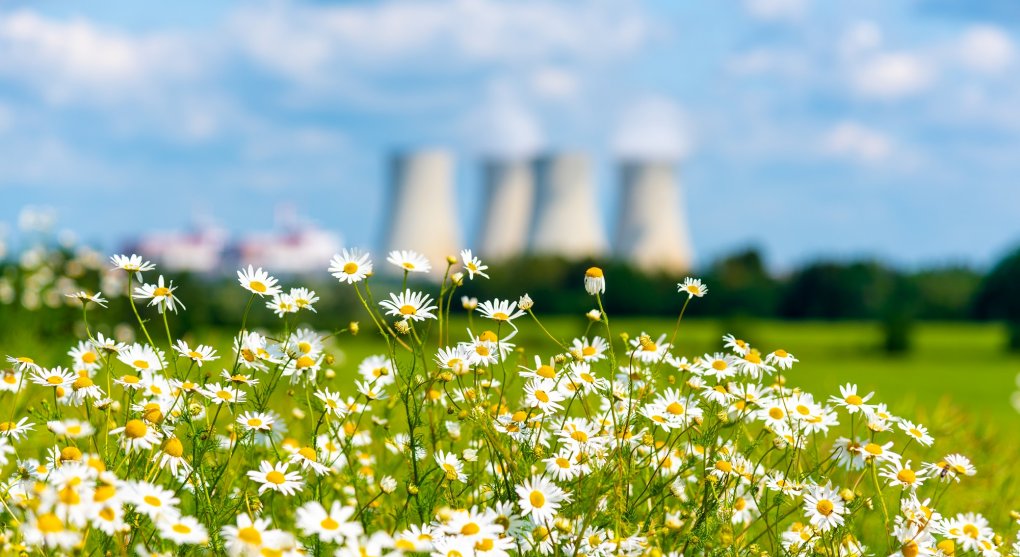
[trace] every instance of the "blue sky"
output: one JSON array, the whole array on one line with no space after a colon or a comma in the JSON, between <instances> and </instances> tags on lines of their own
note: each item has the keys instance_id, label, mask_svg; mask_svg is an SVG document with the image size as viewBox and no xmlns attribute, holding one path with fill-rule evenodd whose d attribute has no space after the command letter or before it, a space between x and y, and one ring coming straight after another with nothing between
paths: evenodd
<instances>
[{"instance_id":1,"label":"blue sky","mask_svg":"<svg viewBox=\"0 0 1020 557\"><path fill-rule=\"evenodd\" d=\"M615 161L620 155L679 156L694 247L700 262L749 245L760 246L779 268L817 257L875 256L906 265L957 262L986 265L1020 241L1020 77L1017 47L1020 12L1011 2L758 0L705 2L579 2L467 0L418 0L371 2L176 2L170 10L127 0L111 2L4 2L0 10L0 220L13 224L22 205L52 205L61 226L110 249L140 231L186 228L195 214L208 214L234 232L268 228L276 205L285 201L322 226L340 231L351 245L377 246L385 210L386 155L404 147L444 145L458 155L458 188L467 244L478 221L479 156L525 154L562 149L588 150L596 162L604 218L610 221L616 196Z\"/></svg>"}]
</instances>

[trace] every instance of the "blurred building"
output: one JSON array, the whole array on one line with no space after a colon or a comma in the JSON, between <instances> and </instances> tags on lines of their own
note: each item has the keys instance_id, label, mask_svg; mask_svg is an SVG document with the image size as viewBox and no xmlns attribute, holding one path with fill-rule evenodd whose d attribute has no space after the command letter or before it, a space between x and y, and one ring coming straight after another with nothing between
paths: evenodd
<instances>
[{"instance_id":1,"label":"blurred building","mask_svg":"<svg viewBox=\"0 0 1020 557\"><path fill-rule=\"evenodd\" d=\"M684 272L691 268L693 256L677 173L677 165L673 160L626 160L620 167L620 190L614 248L615 256L647 272Z\"/></svg>"}]
</instances>

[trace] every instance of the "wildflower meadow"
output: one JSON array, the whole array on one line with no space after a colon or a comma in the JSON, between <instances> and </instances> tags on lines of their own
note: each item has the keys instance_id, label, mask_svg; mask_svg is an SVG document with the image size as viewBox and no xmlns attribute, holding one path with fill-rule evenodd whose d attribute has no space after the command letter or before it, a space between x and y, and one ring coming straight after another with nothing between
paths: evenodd
<instances>
[{"instance_id":1,"label":"wildflower meadow","mask_svg":"<svg viewBox=\"0 0 1020 557\"><path fill-rule=\"evenodd\" d=\"M0 383L1 547L6 555L328 555L360 557L419 554L437 557L574 556L757 556L786 555L942 557L1020 555L1016 512L1010 515L1016 464L1003 449L968 453L975 446L935 439L947 418L927 412L933 424L893 413L887 404L897 393L868 393L849 378L834 392L811 393L799 388L797 346L767 346L727 334L710 353L680 354L685 310L711 294L711 286L689 277L676 283L676 323L664 331L621 330L605 310L602 299L613 294L613 278L594 266L575 282L593 301L584 336L564 339L543 321L541 302L522 292L506 292L507 299L475 300L459 291L467 281L487 280L489 268L469 250L437 264L411 251L392 251L383 262L353 248L322 264L337 288L353 291L362 318L317 331L302 324L302 316L315 312L319 294L298 284L285 286L266 269L247 267L236 273L247 302L226 342L176 333L169 317L188 311L172 279L139 255L114 255L109 263L120 275L118 292L71 291L84 334L73 345L8 354ZM115 295L127 298L135 318L128 342L89 326ZM347 362L336 357L341 347L376 346L379 353ZM988 475L1003 479L1001 492L976 496L975 484ZM255 312L277 315L277 326L267 329L247 325ZM521 343L524 327L543 336L540 346ZM377 280L381 265L396 274L396 280Z\"/></svg>"}]
</instances>

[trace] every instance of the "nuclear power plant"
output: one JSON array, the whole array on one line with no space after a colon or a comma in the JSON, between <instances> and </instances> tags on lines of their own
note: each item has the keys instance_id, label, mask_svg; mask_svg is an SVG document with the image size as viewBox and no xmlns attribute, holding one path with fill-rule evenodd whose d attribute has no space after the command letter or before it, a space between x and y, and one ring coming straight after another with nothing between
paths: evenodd
<instances>
[{"instance_id":1,"label":"nuclear power plant","mask_svg":"<svg viewBox=\"0 0 1020 557\"><path fill-rule=\"evenodd\" d=\"M481 210L469 213L480 215L476 236L461 244L460 220L465 210L457 206L454 182L454 159L449 153L439 150L425 150L397 154L390 167L390 214L384 234L384 250L411 249L420 252L433 263L433 275L443 275L446 255L456 255L461 247L470 247L485 261L497 262L527 254L560 256L569 259L615 257L645 271L679 273L691 270L693 255L675 160L627 160L621 163L617 175L615 222L611 235L603 220L591 160L583 153L570 152L545 155L534 158L490 159L482 161Z\"/></svg>"}]
</instances>

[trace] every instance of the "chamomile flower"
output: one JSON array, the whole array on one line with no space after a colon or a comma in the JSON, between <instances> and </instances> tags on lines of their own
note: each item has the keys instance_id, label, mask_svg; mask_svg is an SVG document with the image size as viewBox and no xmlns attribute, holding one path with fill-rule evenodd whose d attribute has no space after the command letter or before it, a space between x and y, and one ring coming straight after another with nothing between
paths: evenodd
<instances>
[{"instance_id":1,"label":"chamomile flower","mask_svg":"<svg viewBox=\"0 0 1020 557\"><path fill-rule=\"evenodd\" d=\"M976 474L976 469L968 458L960 454L954 453L946 456L941 460L936 462L924 464L924 469L931 474L932 477L937 477L942 481L954 481L959 482L961 476L972 476Z\"/></svg>"},{"instance_id":2,"label":"chamomile flower","mask_svg":"<svg viewBox=\"0 0 1020 557\"><path fill-rule=\"evenodd\" d=\"M279 293L273 295L271 300L266 303L266 307L271 310L279 317L283 317L288 314L297 313L300 309L294 298L289 294Z\"/></svg>"},{"instance_id":3,"label":"chamomile flower","mask_svg":"<svg viewBox=\"0 0 1020 557\"><path fill-rule=\"evenodd\" d=\"M0 422L0 437L8 437L15 440L19 440L26 436L32 429L35 424L28 422L28 418L22 417L17 422L9 421Z\"/></svg>"},{"instance_id":4,"label":"chamomile flower","mask_svg":"<svg viewBox=\"0 0 1020 557\"><path fill-rule=\"evenodd\" d=\"M467 477L463 470L463 463L459 460L455 454L445 452L440 450L434 456L435 460L441 471L445 474L445 478L449 481L458 481L462 483L466 483Z\"/></svg>"},{"instance_id":5,"label":"chamomile flower","mask_svg":"<svg viewBox=\"0 0 1020 557\"><path fill-rule=\"evenodd\" d=\"M834 528L841 526L844 522L845 505L838 492L831 485L810 487L803 496L804 509L812 526L822 532L826 532Z\"/></svg>"},{"instance_id":6,"label":"chamomile flower","mask_svg":"<svg viewBox=\"0 0 1020 557\"><path fill-rule=\"evenodd\" d=\"M275 547L286 539L285 532L270 528L270 520L262 518L252 518L243 513L237 516L235 524L224 526L221 530L227 552L232 556L248 556L263 555L263 550Z\"/></svg>"},{"instance_id":7,"label":"chamomile flower","mask_svg":"<svg viewBox=\"0 0 1020 557\"><path fill-rule=\"evenodd\" d=\"M117 359L140 372L153 371L158 371L163 369L162 354L158 352L148 345L135 344L122 351L118 355Z\"/></svg>"},{"instance_id":8,"label":"chamomile flower","mask_svg":"<svg viewBox=\"0 0 1020 557\"><path fill-rule=\"evenodd\" d=\"M91 294L84 291L80 291L70 294L65 294L66 297L79 300L83 305L91 302L105 308L107 305L108 301L102 297L102 292L98 292Z\"/></svg>"},{"instance_id":9,"label":"chamomile flower","mask_svg":"<svg viewBox=\"0 0 1020 557\"><path fill-rule=\"evenodd\" d=\"M174 294L175 287L172 280L167 284L162 274L158 278L157 284L143 284L135 289L134 298L139 299L149 299L148 305L157 307L160 314L167 310L176 313L178 305L181 309L187 309L184 305Z\"/></svg>"},{"instance_id":10,"label":"chamomile flower","mask_svg":"<svg viewBox=\"0 0 1020 557\"><path fill-rule=\"evenodd\" d=\"M102 364L101 358L96 349L89 342L81 341L78 345L69 350L68 354L74 361L74 369L79 369L94 370L99 368Z\"/></svg>"},{"instance_id":11,"label":"chamomile flower","mask_svg":"<svg viewBox=\"0 0 1020 557\"><path fill-rule=\"evenodd\" d=\"M281 291L277 279L271 276L261 268L255 269L250 265L245 269L237 270L238 281L243 288L261 297L278 295Z\"/></svg>"},{"instance_id":12,"label":"chamomile flower","mask_svg":"<svg viewBox=\"0 0 1020 557\"><path fill-rule=\"evenodd\" d=\"M58 420L47 422L47 429L57 435L66 437L72 439L81 439L89 437L95 433L95 429L90 422L69 418L68 419ZM0 424L0 432L2 432L2 424Z\"/></svg>"},{"instance_id":13,"label":"chamomile flower","mask_svg":"<svg viewBox=\"0 0 1020 557\"><path fill-rule=\"evenodd\" d=\"M33 372L30 377L31 381L39 386L60 388L70 386L78 376L65 368L59 366L49 369L38 369Z\"/></svg>"},{"instance_id":14,"label":"chamomile flower","mask_svg":"<svg viewBox=\"0 0 1020 557\"><path fill-rule=\"evenodd\" d=\"M323 475L328 472L329 467L324 465L319 462L319 456L317 452L314 448L305 446L295 450L289 456L288 461L299 465L304 470L310 470L317 475Z\"/></svg>"},{"instance_id":15,"label":"chamomile flower","mask_svg":"<svg viewBox=\"0 0 1020 557\"><path fill-rule=\"evenodd\" d=\"M190 470L191 466L184 457L184 448L180 439L175 436L169 436L162 444L159 452L156 456L157 460L157 465L161 468L169 467L173 475L178 475L178 471L182 469L186 471Z\"/></svg>"},{"instance_id":16,"label":"chamomile flower","mask_svg":"<svg viewBox=\"0 0 1020 557\"><path fill-rule=\"evenodd\" d=\"M307 309L313 312L316 312L314 304L318 302L319 298L315 292L307 288L301 287L290 289L289 295L295 305L300 309Z\"/></svg>"},{"instance_id":17,"label":"chamomile flower","mask_svg":"<svg viewBox=\"0 0 1020 557\"><path fill-rule=\"evenodd\" d=\"M690 300L694 297L702 297L708 292L708 288L700 279L688 277L678 284L678 292L687 294Z\"/></svg>"},{"instance_id":18,"label":"chamomile flower","mask_svg":"<svg viewBox=\"0 0 1020 557\"><path fill-rule=\"evenodd\" d=\"M188 358L200 368L207 362L219 359L215 349L207 345L200 344L192 348L183 340L178 340L174 347L177 352L183 356Z\"/></svg>"},{"instance_id":19,"label":"chamomile flower","mask_svg":"<svg viewBox=\"0 0 1020 557\"><path fill-rule=\"evenodd\" d=\"M209 540L207 528L195 518L188 516L181 516L174 519L167 518L158 522L161 537L176 544L201 545L207 544Z\"/></svg>"},{"instance_id":20,"label":"chamomile flower","mask_svg":"<svg viewBox=\"0 0 1020 557\"><path fill-rule=\"evenodd\" d=\"M800 361L790 353L782 349L778 349L766 355L766 362L770 364L775 365L784 370L790 369L794 363Z\"/></svg>"},{"instance_id":21,"label":"chamomile flower","mask_svg":"<svg viewBox=\"0 0 1020 557\"><path fill-rule=\"evenodd\" d=\"M556 389L556 382L546 379L537 379L528 382L524 388L525 393L524 400L525 404L539 409L544 412L551 412L562 410L562 404L558 404L566 398L566 397Z\"/></svg>"},{"instance_id":22,"label":"chamomile flower","mask_svg":"<svg viewBox=\"0 0 1020 557\"><path fill-rule=\"evenodd\" d=\"M903 431L914 440L924 446L929 447L934 443L933 437L929 434L927 429L925 426L905 420L900 420L897 425Z\"/></svg>"},{"instance_id":23,"label":"chamomile flower","mask_svg":"<svg viewBox=\"0 0 1020 557\"><path fill-rule=\"evenodd\" d=\"M273 426L273 416L267 413L253 412L247 412L240 414L235 421L248 431L270 431Z\"/></svg>"},{"instance_id":24,"label":"chamomile flower","mask_svg":"<svg viewBox=\"0 0 1020 557\"><path fill-rule=\"evenodd\" d=\"M240 390L235 387L223 386L218 383L209 383L199 390L199 392L215 403L239 404L244 402L246 398L246 393Z\"/></svg>"},{"instance_id":25,"label":"chamomile flower","mask_svg":"<svg viewBox=\"0 0 1020 557\"><path fill-rule=\"evenodd\" d=\"M488 269L488 266L482 264L481 260L473 255L472 251L468 249L460 251L460 254L463 264L464 269L468 272L469 278L473 280L475 273L485 278L490 278L484 271Z\"/></svg>"},{"instance_id":26,"label":"chamomile flower","mask_svg":"<svg viewBox=\"0 0 1020 557\"><path fill-rule=\"evenodd\" d=\"M111 257L111 261L115 268L123 270L129 273L135 273L138 281L142 281L142 272L153 270L157 267L150 262L143 259L140 255L134 254L128 256L119 254Z\"/></svg>"},{"instance_id":27,"label":"chamomile flower","mask_svg":"<svg viewBox=\"0 0 1020 557\"><path fill-rule=\"evenodd\" d=\"M110 430L111 435L122 434L122 445L128 453L150 449L155 445L160 442L160 436L155 427L147 424L143 420L137 419L132 419L127 421L124 426Z\"/></svg>"},{"instance_id":28,"label":"chamomile flower","mask_svg":"<svg viewBox=\"0 0 1020 557\"><path fill-rule=\"evenodd\" d=\"M528 516L537 524L548 524L556 515L562 502L569 502L570 498L563 490L550 481L540 476L534 476L514 488L519 497L518 504L523 515Z\"/></svg>"},{"instance_id":29,"label":"chamomile flower","mask_svg":"<svg viewBox=\"0 0 1020 557\"><path fill-rule=\"evenodd\" d=\"M389 253L387 259L388 262L400 268L406 272L425 273L431 271L431 264L424 256L416 252L408 250L394 250Z\"/></svg>"},{"instance_id":30,"label":"chamomile flower","mask_svg":"<svg viewBox=\"0 0 1020 557\"><path fill-rule=\"evenodd\" d=\"M177 506L180 500L173 492L156 485L146 482L137 482L129 492L128 502L134 505L136 511L147 516L152 520L167 519L173 520L181 516Z\"/></svg>"},{"instance_id":31,"label":"chamomile flower","mask_svg":"<svg viewBox=\"0 0 1020 557\"><path fill-rule=\"evenodd\" d=\"M423 321L429 318L436 318L432 311L438 308L432 304L432 298L426 294L419 292L412 292L409 288L400 294L390 294L390 300L383 300L378 304L387 310L387 315L395 316L399 318L408 319L415 321Z\"/></svg>"},{"instance_id":32,"label":"chamomile flower","mask_svg":"<svg viewBox=\"0 0 1020 557\"><path fill-rule=\"evenodd\" d=\"M259 469L246 472L249 478L260 485L258 492L260 494L270 490L279 492L284 495L291 496L300 491L303 485L301 474L297 471L292 472L288 471L289 466L286 462L281 462L274 465L267 461L261 461Z\"/></svg>"},{"instance_id":33,"label":"chamomile flower","mask_svg":"<svg viewBox=\"0 0 1020 557\"><path fill-rule=\"evenodd\" d=\"M363 280L372 274L373 268L369 253L361 251L355 248L350 250L344 249L341 254L335 255L331 261L328 271L341 282L352 284Z\"/></svg>"},{"instance_id":34,"label":"chamomile flower","mask_svg":"<svg viewBox=\"0 0 1020 557\"><path fill-rule=\"evenodd\" d=\"M923 470L915 470L910 467L911 461L909 460L902 462L895 460L890 462L883 468L879 475L888 479L888 484L892 486L899 486L904 488L915 489L921 486L927 478L927 472Z\"/></svg>"},{"instance_id":35,"label":"chamomile flower","mask_svg":"<svg viewBox=\"0 0 1020 557\"><path fill-rule=\"evenodd\" d=\"M295 514L295 524L306 536L315 536L324 542L337 542L347 538L355 538L361 535L363 531L361 524L355 520L351 520L355 512L354 508L341 505L340 501L334 501L328 512L319 502L311 501L298 508Z\"/></svg>"},{"instance_id":36,"label":"chamomile flower","mask_svg":"<svg viewBox=\"0 0 1020 557\"><path fill-rule=\"evenodd\" d=\"M848 383L839 388L841 394L839 397L833 396L829 400L839 406L846 408L849 413L853 414L859 411L869 413L872 407L865 403L874 396L874 393L870 393L862 397L857 394L858 386Z\"/></svg>"},{"instance_id":37,"label":"chamomile flower","mask_svg":"<svg viewBox=\"0 0 1020 557\"><path fill-rule=\"evenodd\" d=\"M473 297L463 296L461 298L462 307L469 312L474 311L478 306L478 299Z\"/></svg>"},{"instance_id":38,"label":"chamomile flower","mask_svg":"<svg viewBox=\"0 0 1020 557\"><path fill-rule=\"evenodd\" d=\"M590 267L585 271L584 286L588 294L594 296L605 293L606 283L603 271L600 267Z\"/></svg>"},{"instance_id":39,"label":"chamomile flower","mask_svg":"<svg viewBox=\"0 0 1020 557\"><path fill-rule=\"evenodd\" d=\"M525 315L525 312L517 309L517 303L509 300L503 301L495 298L495 300L482 302L478 307L479 313L484 317L500 322L510 322L519 317Z\"/></svg>"},{"instance_id":40,"label":"chamomile flower","mask_svg":"<svg viewBox=\"0 0 1020 557\"><path fill-rule=\"evenodd\" d=\"M34 371L40 370L43 368L38 364L37 364L33 358L25 356L7 356L7 362L13 365L19 372Z\"/></svg>"}]
</instances>

